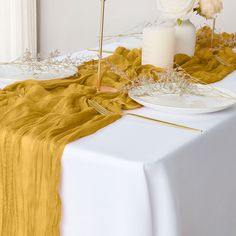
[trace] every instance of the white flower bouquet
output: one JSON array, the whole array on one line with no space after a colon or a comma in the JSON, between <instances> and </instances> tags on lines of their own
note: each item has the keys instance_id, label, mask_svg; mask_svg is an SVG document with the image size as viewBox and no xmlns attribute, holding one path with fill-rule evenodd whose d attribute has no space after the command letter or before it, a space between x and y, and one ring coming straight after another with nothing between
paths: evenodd
<instances>
[{"instance_id":1,"label":"white flower bouquet","mask_svg":"<svg viewBox=\"0 0 236 236\"><path fill-rule=\"evenodd\" d=\"M220 13L223 8L223 5L222 0L157 0L158 8L163 14L166 18L178 20L178 22L180 22L189 18L192 13L195 12L204 17L207 19L215 19L219 13Z\"/></svg>"}]
</instances>

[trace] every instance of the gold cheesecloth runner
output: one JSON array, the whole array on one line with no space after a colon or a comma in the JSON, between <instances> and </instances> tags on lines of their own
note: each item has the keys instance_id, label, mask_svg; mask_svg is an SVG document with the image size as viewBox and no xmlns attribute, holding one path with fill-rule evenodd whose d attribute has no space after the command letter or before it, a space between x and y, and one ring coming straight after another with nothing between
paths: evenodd
<instances>
[{"instance_id":1,"label":"gold cheesecloth runner","mask_svg":"<svg viewBox=\"0 0 236 236\"><path fill-rule=\"evenodd\" d=\"M97 61L91 61L79 67L77 76L64 79L47 81L27 81L14 84L0 91L0 236L60 236L59 228L61 213L61 205L59 194L61 168L60 163L65 145L82 137L89 135L119 119L120 115L101 116L93 108L89 107L87 101L92 98L102 105L111 107L115 113L123 109L133 109L140 106L134 102L124 93L110 94L97 94L95 88L97 74ZM215 54L231 65L224 65L209 50L207 43L200 34L198 41L196 55L192 58L182 55L176 55L176 63L180 65L190 74L207 83L218 81L236 69L236 55L230 47L224 47ZM153 76L158 69L149 65L141 67L141 51L136 49L131 51L123 48L118 48L114 54L103 61L103 84L119 87L142 74ZM234 37L225 33L224 37Z\"/></svg>"}]
</instances>

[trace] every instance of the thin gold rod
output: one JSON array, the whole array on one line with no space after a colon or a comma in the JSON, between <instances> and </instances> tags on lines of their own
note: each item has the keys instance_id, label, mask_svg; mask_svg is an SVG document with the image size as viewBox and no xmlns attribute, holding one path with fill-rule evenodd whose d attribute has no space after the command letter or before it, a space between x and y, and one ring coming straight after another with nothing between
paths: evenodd
<instances>
[{"instance_id":1,"label":"thin gold rod","mask_svg":"<svg viewBox=\"0 0 236 236\"><path fill-rule=\"evenodd\" d=\"M101 0L101 11L100 26L100 30L99 47L99 55L98 66L98 70L97 87L97 91L100 91L101 87L101 64L103 53L103 44L104 30L104 26L105 10L105 1L107 0Z\"/></svg>"},{"instance_id":2,"label":"thin gold rod","mask_svg":"<svg viewBox=\"0 0 236 236\"><path fill-rule=\"evenodd\" d=\"M161 120L159 120L147 117L144 116L131 113L124 113L124 115L127 115L137 117L148 120L160 123L165 125L170 126L177 128L179 128L191 131L200 132L201 132L202 134L203 130L198 129L186 126L173 123Z\"/></svg>"},{"instance_id":3,"label":"thin gold rod","mask_svg":"<svg viewBox=\"0 0 236 236\"><path fill-rule=\"evenodd\" d=\"M115 51L107 50L103 50L103 53L113 54L114 52ZM97 49L92 49L88 48L87 50L93 52L99 52L99 50Z\"/></svg>"},{"instance_id":4,"label":"thin gold rod","mask_svg":"<svg viewBox=\"0 0 236 236\"><path fill-rule=\"evenodd\" d=\"M211 40L211 49L213 49L214 43L214 39L216 24L216 18L214 18L213 21L212 31Z\"/></svg>"}]
</instances>

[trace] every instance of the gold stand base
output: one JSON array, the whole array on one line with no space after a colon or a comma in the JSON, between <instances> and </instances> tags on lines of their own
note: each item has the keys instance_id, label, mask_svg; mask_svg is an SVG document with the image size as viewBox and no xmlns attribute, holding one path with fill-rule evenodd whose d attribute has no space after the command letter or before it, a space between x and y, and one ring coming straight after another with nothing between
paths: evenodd
<instances>
[{"instance_id":1,"label":"gold stand base","mask_svg":"<svg viewBox=\"0 0 236 236\"><path fill-rule=\"evenodd\" d=\"M118 91L118 89L111 87L106 86L102 86L96 90L98 91L96 92L103 93L117 93Z\"/></svg>"}]
</instances>

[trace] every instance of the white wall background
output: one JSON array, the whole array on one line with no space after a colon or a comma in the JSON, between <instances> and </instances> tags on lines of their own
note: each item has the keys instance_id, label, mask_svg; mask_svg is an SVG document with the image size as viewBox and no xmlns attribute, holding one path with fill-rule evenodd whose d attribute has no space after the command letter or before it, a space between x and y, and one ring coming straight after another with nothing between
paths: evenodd
<instances>
[{"instance_id":1,"label":"white wall background","mask_svg":"<svg viewBox=\"0 0 236 236\"><path fill-rule=\"evenodd\" d=\"M6 62L14 60L19 57L28 49L36 56L37 52L37 11L36 6L37 0L0 0L0 61Z\"/></svg>"},{"instance_id":2,"label":"white wall background","mask_svg":"<svg viewBox=\"0 0 236 236\"><path fill-rule=\"evenodd\" d=\"M63 53L78 51L90 47L96 46L98 41L98 37L100 6L100 0L39 0L39 10L40 14L39 25L39 47L42 55L46 55L53 50L58 49ZM150 21L159 16L156 7L155 0L106 0L106 22L105 33L106 35L122 33L146 21ZM220 30L236 32L236 0L224 0L224 10L218 19L217 28ZM206 22L200 17L193 17L193 22L197 25L201 25Z\"/></svg>"}]
</instances>

